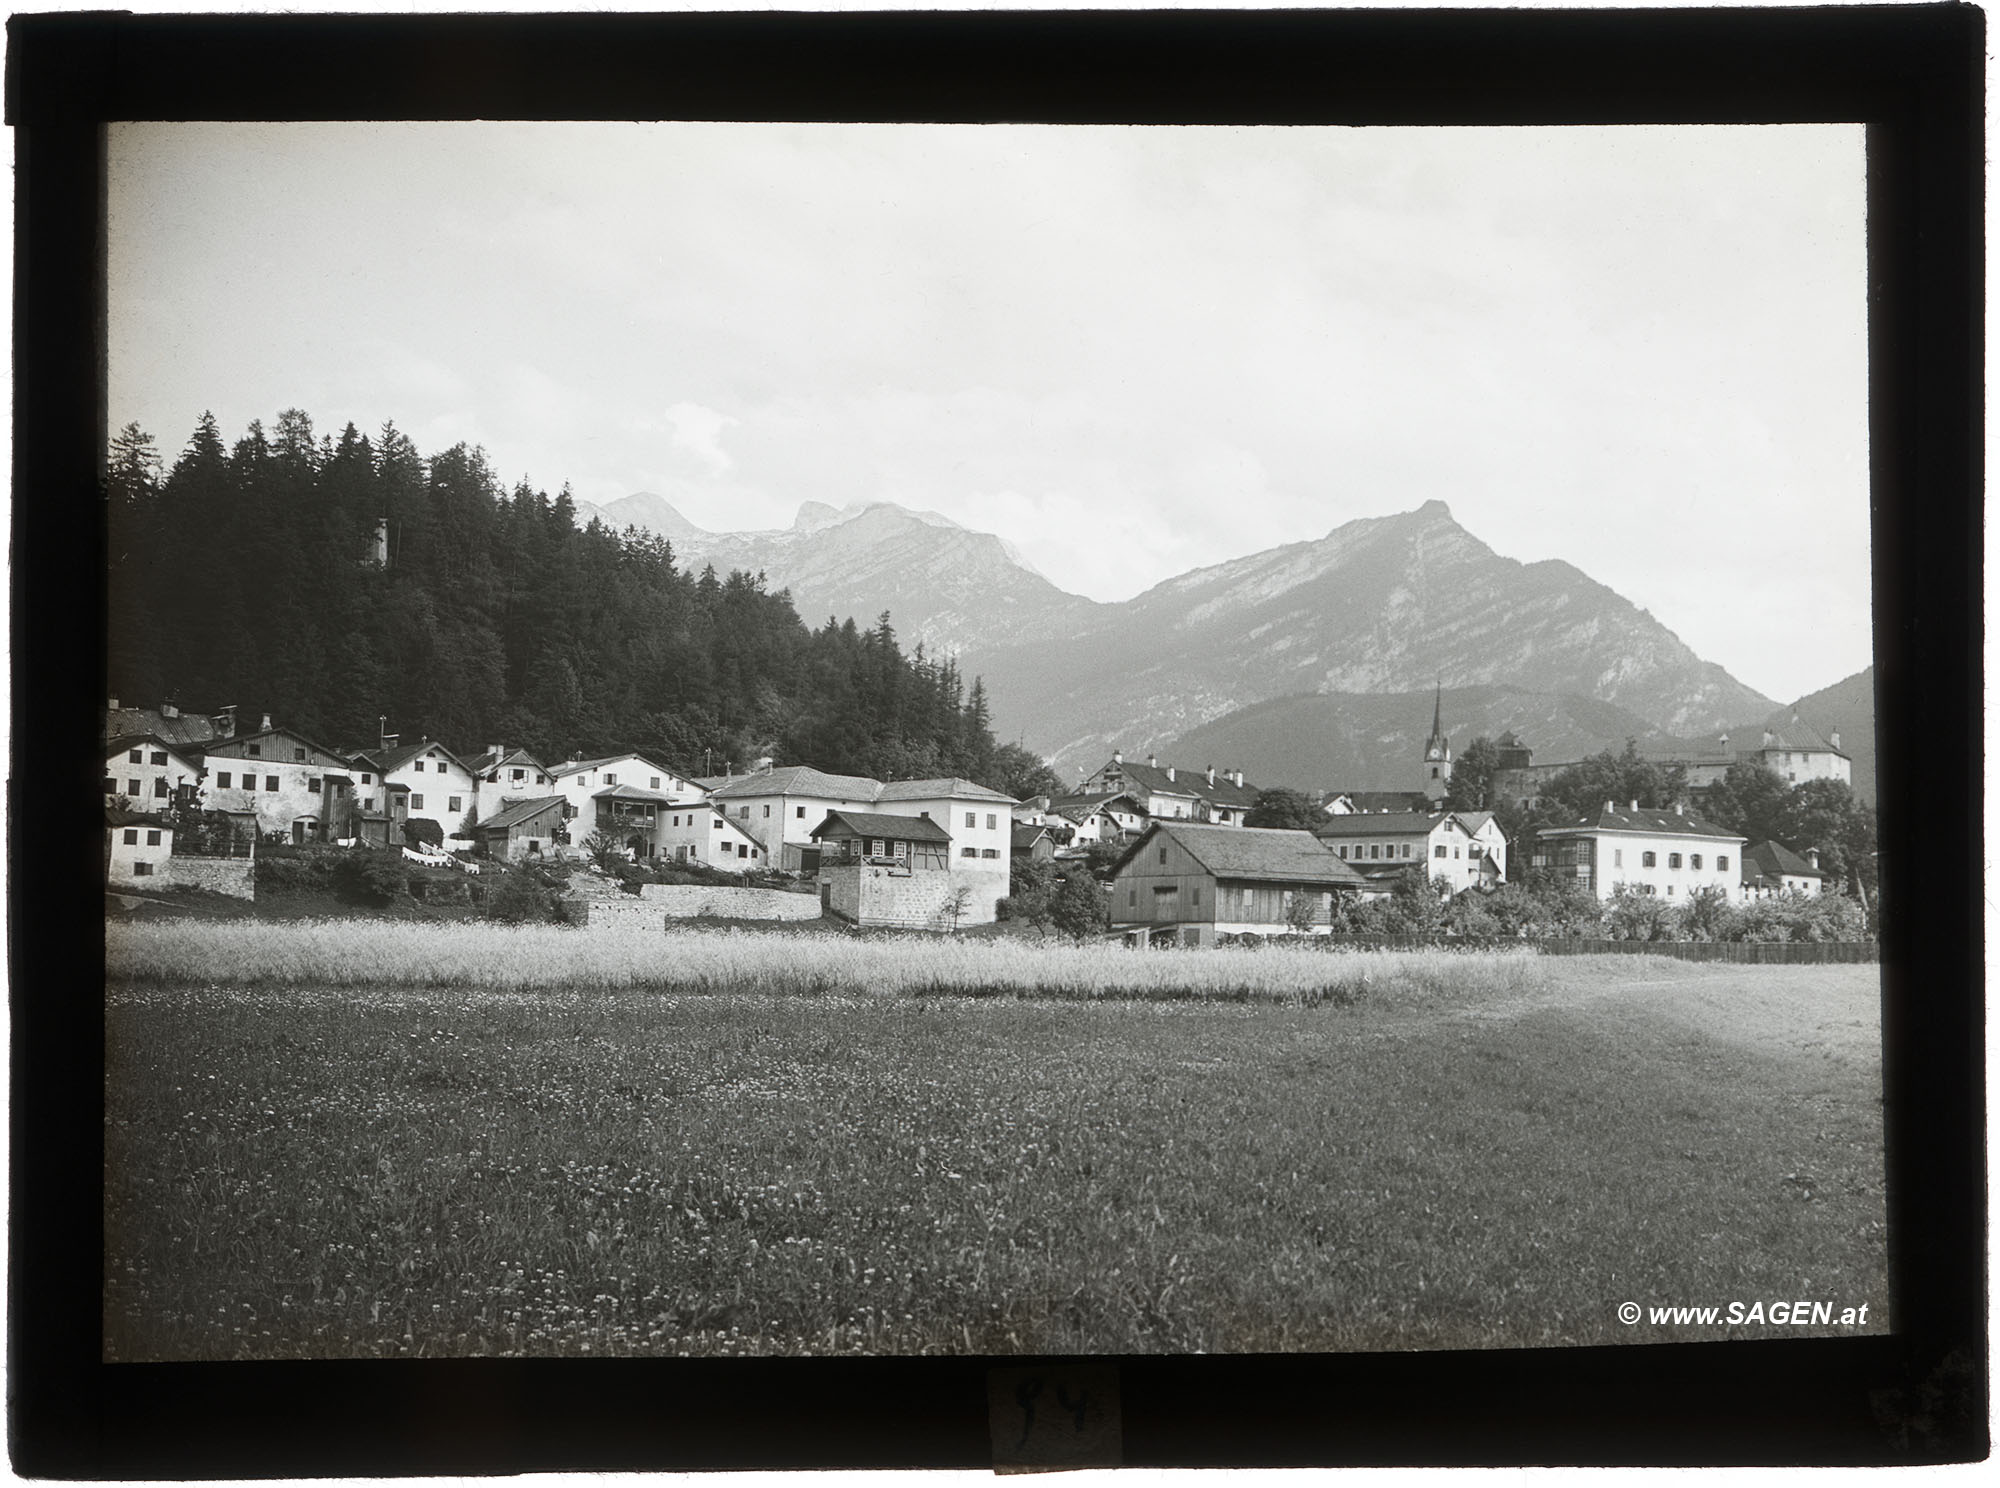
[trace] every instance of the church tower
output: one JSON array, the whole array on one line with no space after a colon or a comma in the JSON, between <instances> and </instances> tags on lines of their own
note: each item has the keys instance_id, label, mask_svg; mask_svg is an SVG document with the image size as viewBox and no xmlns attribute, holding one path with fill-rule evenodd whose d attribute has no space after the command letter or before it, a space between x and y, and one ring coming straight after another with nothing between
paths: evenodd
<instances>
[{"instance_id":1,"label":"church tower","mask_svg":"<svg viewBox=\"0 0 2000 1488\"><path fill-rule=\"evenodd\" d=\"M1441 679L1435 700L1433 724L1425 746L1423 765L1423 792L1435 808L1448 794L1452 765L1451 748L1442 728L1441 713Z\"/></svg>"}]
</instances>

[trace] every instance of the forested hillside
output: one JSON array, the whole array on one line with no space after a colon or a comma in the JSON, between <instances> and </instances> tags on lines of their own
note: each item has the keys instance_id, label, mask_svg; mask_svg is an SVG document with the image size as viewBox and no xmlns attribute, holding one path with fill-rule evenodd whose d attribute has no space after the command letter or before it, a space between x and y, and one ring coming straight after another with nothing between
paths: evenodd
<instances>
[{"instance_id":1,"label":"forested hillside","mask_svg":"<svg viewBox=\"0 0 2000 1488\"><path fill-rule=\"evenodd\" d=\"M886 613L866 631L849 620L812 629L758 575L684 572L666 538L590 523L578 529L571 493L502 487L479 450L460 445L426 458L391 422L373 440L349 425L337 437L317 437L305 412L286 410L269 433L257 422L230 447L208 414L168 469L148 434L129 424L112 443L109 468L110 690L117 696L269 714L338 749L374 743L380 716L407 741L425 734L471 750L499 741L551 760L640 749L687 773L716 773L760 756L886 779L959 774L1018 796L1049 788L1037 759L1013 745L995 745L980 681L967 688L953 661L903 654ZM373 560L377 522L387 518L387 564Z\"/></svg>"}]
</instances>

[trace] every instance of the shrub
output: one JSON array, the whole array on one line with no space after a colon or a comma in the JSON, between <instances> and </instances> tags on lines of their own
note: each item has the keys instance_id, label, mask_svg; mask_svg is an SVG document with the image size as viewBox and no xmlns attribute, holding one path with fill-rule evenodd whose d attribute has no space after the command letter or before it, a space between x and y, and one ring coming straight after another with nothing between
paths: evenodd
<instances>
[{"instance_id":1,"label":"shrub","mask_svg":"<svg viewBox=\"0 0 2000 1488\"><path fill-rule=\"evenodd\" d=\"M485 912L489 917L509 923L527 923L550 918L550 893L527 871L506 874L485 896Z\"/></svg>"},{"instance_id":2,"label":"shrub","mask_svg":"<svg viewBox=\"0 0 2000 1488\"><path fill-rule=\"evenodd\" d=\"M435 849L441 849L445 836L442 826L434 820L426 818L410 818L402 823L402 832L405 842L414 846L425 846Z\"/></svg>"},{"instance_id":3,"label":"shrub","mask_svg":"<svg viewBox=\"0 0 2000 1488\"><path fill-rule=\"evenodd\" d=\"M345 897L354 901L378 905L388 904L406 892L409 877L399 849L379 850L353 849L343 853L334 869L334 887Z\"/></svg>"}]
</instances>

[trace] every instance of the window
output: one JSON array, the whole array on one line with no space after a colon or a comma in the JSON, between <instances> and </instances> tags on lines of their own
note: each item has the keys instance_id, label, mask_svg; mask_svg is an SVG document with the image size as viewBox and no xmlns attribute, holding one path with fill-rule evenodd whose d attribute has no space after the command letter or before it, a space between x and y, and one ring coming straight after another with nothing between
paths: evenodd
<instances>
[{"instance_id":1,"label":"window","mask_svg":"<svg viewBox=\"0 0 2000 1488\"><path fill-rule=\"evenodd\" d=\"M993 859L997 859L999 855L999 850L994 848L981 849L981 854L982 858Z\"/></svg>"},{"instance_id":2,"label":"window","mask_svg":"<svg viewBox=\"0 0 2000 1488\"><path fill-rule=\"evenodd\" d=\"M451 796L448 800L448 805L447 810L454 813L462 811L463 809L461 796Z\"/></svg>"},{"instance_id":3,"label":"window","mask_svg":"<svg viewBox=\"0 0 2000 1488\"><path fill-rule=\"evenodd\" d=\"M1716 870L1722 872L1726 872L1730 867L1728 855L1718 855L1716 859Z\"/></svg>"},{"instance_id":4,"label":"window","mask_svg":"<svg viewBox=\"0 0 2000 1488\"><path fill-rule=\"evenodd\" d=\"M973 858L977 856L978 850L970 845L961 849L961 856L965 858Z\"/></svg>"},{"instance_id":5,"label":"window","mask_svg":"<svg viewBox=\"0 0 2000 1488\"><path fill-rule=\"evenodd\" d=\"M422 810L424 807L424 796L420 793L411 795L410 801L411 809L416 810Z\"/></svg>"},{"instance_id":6,"label":"window","mask_svg":"<svg viewBox=\"0 0 2000 1488\"><path fill-rule=\"evenodd\" d=\"M868 843L868 856L883 856L883 841L878 839L870 839Z\"/></svg>"},{"instance_id":7,"label":"window","mask_svg":"<svg viewBox=\"0 0 2000 1488\"><path fill-rule=\"evenodd\" d=\"M1338 847L1338 854L1341 859L1345 860L1348 856L1347 847L1344 843Z\"/></svg>"},{"instance_id":8,"label":"window","mask_svg":"<svg viewBox=\"0 0 2000 1488\"><path fill-rule=\"evenodd\" d=\"M1411 856L1411 848L1410 844L1406 843L1401 845L1401 857L1407 859Z\"/></svg>"},{"instance_id":9,"label":"window","mask_svg":"<svg viewBox=\"0 0 2000 1488\"><path fill-rule=\"evenodd\" d=\"M420 760L415 760L412 765L413 770L419 772L424 771L425 767L424 761Z\"/></svg>"},{"instance_id":10,"label":"window","mask_svg":"<svg viewBox=\"0 0 2000 1488\"><path fill-rule=\"evenodd\" d=\"M303 748L299 747L295 747L293 751L293 758L294 762L306 762L307 756L307 751Z\"/></svg>"},{"instance_id":11,"label":"window","mask_svg":"<svg viewBox=\"0 0 2000 1488\"><path fill-rule=\"evenodd\" d=\"M1692 869L1699 870L1703 868L1703 856L1700 854L1691 854L1689 860L1689 864Z\"/></svg>"},{"instance_id":12,"label":"window","mask_svg":"<svg viewBox=\"0 0 2000 1488\"><path fill-rule=\"evenodd\" d=\"M1622 868L1623 864L1623 856L1622 849L1614 849L1613 854L1614 861L1613 866Z\"/></svg>"},{"instance_id":13,"label":"window","mask_svg":"<svg viewBox=\"0 0 2000 1488\"><path fill-rule=\"evenodd\" d=\"M919 812L920 818L926 820L930 820L930 813L926 810ZM801 811L801 815L803 815L803 811Z\"/></svg>"},{"instance_id":14,"label":"window","mask_svg":"<svg viewBox=\"0 0 2000 1488\"><path fill-rule=\"evenodd\" d=\"M132 779L127 782L128 786L127 795L137 798L141 793L141 781L137 779Z\"/></svg>"},{"instance_id":15,"label":"window","mask_svg":"<svg viewBox=\"0 0 2000 1488\"><path fill-rule=\"evenodd\" d=\"M361 776L361 783L364 785L372 784L372 774L365 772Z\"/></svg>"},{"instance_id":16,"label":"window","mask_svg":"<svg viewBox=\"0 0 2000 1488\"><path fill-rule=\"evenodd\" d=\"M894 841L893 845L893 856L899 859L907 859L909 843L903 841Z\"/></svg>"},{"instance_id":17,"label":"window","mask_svg":"<svg viewBox=\"0 0 2000 1488\"><path fill-rule=\"evenodd\" d=\"M322 786L320 777L308 777L306 784L309 792L314 793L321 793Z\"/></svg>"},{"instance_id":18,"label":"window","mask_svg":"<svg viewBox=\"0 0 2000 1488\"><path fill-rule=\"evenodd\" d=\"M737 846L737 855L739 859L749 857L749 852L746 844L739 843Z\"/></svg>"},{"instance_id":19,"label":"window","mask_svg":"<svg viewBox=\"0 0 2000 1488\"><path fill-rule=\"evenodd\" d=\"M968 811L965 815L965 826L970 829L976 827L977 821L977 813Z\"/></svg>"},{"instance_id":20,"label":"window","mask_svg":"<svg viewBox=\"0 0 2000 1488\"><path fill-rule=\"evenodd\" d=\"M150 755L150 763L156 766L165 766L169 762L165 751L152 751Z\"/></svg>"},{"instance_id":21,"label":"window","mask_svg":"<svg viewBox=\"0 0 2000 1488\"><path fill-rule=\"evenodd\" d=\"M279 788L279 777L272 775L265 777L265 782L264 789L268 792L276 792Z\"/></svg>"},{"instance_id":22,"label":"window","mask_svg":"<svg viewBox=\"0 0 2000 1488\"><path fill-rule=\"evenodd\" d=\"M1166 865L1168 856L1167 849L1163 844L1158 850L1158 862L1162 865Z\"/></svg>"},{"instance_id":23,"label":"window","mask_svg":"<svg viewBox=\"0 0 2000 1488\"><path fill-rule=\"evenodd\" d=\"M1679 870L1682 866L1682 855L1677 852L1669 854L1668 861L1668 865L1670 869Z\"/></svg>"},{"instance_id":24,"label":"window","mask_svg":"<svg viewBox=\"0 0 2000 1488\"><path fill-rule=\"evenodd\" d=\"M750 807L746 804L738 808L738 813L739 819L748 819L750 812Z\"/></svg>"},{"instance_id":25,"label":"window","mask_svg":"<svg viewBox=\"0 0 2000 1488\"><path fill-rule=\"evenodd\" d=\"M1201 904L1201 890L1199 886L1192 886L1190 894L1190 903L1192 908L1199 909Z\"/></svg>"},{"instance_id":26,"label":"window","mask_svg":"<svg viewBox=\"0 0 2000 1488\"><path fill-rule=\"evenodd\" d=\"M650 788L656 790L661 789L661 778L657 776L653 776L650 780Z\"/></svg>"},{"instance_id":27,"label":"window","mask_svg":"<svg viewBox=\"0 0 2000 1488\"><path fill-rule=\"evenodd\" d=\"M245 746L245 750L246 756L256 758L261 757L261 745L253 743Z\"/></svg>"},{"instance_id":28,"label":"window","mask_svg":"<svg viewBox=\"0 0 2000 1488\"><path fill-rule=\"evenodd\" d=\"M1654 868L1657 864L1657 854L1652 851L1644 851L1641 855L1641 866L1645 868Z\"/></svg>"},{"instance_id":29,"label":"window","mask_svg":"<svg viewBox=\"0 0 2000 1488\"><path fill-rule=\"evenodd\" d=\"M117 785L116 780L110 777L106 777L103 782L103 792L107 795L113 795L117 794Z\"/></svg>"},{"instance_id":30,"label":"window","mask_svg":"<svg viewBox=\"0 0 2000 1488\"><path fill-rule=\"evenodd\" d=\"M771 814L771 808L769 804L765 804L762 809L762 814L765 819L769 818Z\"/></svg>"},{"instance_id":31,"label":"window","mask_svg":"<svg viewBox=\"0 0 2000 1488\"><path fill-rule=\"evenodd\" d=\"M997 813L987 813L986 826L988 830L993 830L997 829Z\"/></svg>"},{"instance_id":32,"label":"window","mask_svg":"<svg viewBox=\"0 0 2000 1488\"><path fill-rule=\"evenodd\" d=\"M168 796L169 792L167 783L163 777L155 777L153 795L157 798L164 798Z\"/></svg>"},{"instance_id":33,"label":"window","mask_svg":"<svg viewBox=\"0 0 2000 1488\"><path fill-rule=\"evenodd\" d=\"M161 832L155 829L147 831L146 843L150 846L157 846L161 844Z\"/></svg>"},{"instance_id":34,"label":"window","mask_svg":"<svg viewBox=\"0 0 2000 1488\"><path fill-rule=\"evenodd\" d=\"M795 807L795 815L796 819L804 820L806 812L803 806Z\"/></svg>"},{"instance_id":35,"label":"window","mask_svg":"<svg viewBox=\"0 0 2000 1488\"><path fill-rule=\"evenodd\" d=\"M257 777L253 774L246 772L241 779L240 788L247 792L255 792L257 788Z\"/></svg>"},{"instance_id":36,"label":"window","mask_svg":"<svg viewBox=\"0 0 2000 1488\"><path fill-rule=\"evenodd\" d=\"M1379 859L1381 856L1381 846L1378 844L1372 844L1369 849L1369 855L1371 859Z\"/></svg>"},{"instance_id":37,"label":"window","mask_svg":"<svg viewBox=\"0 0 2000 1488\"><path fill-rule=\"evenodd\" d=\"M143 751L135 748L128 752L128 761L131 763L143 763Z\"/></svg>"},{"instance_id":38,"label":"window","mask_svg":"<svg viewBox=\"0 0 2000 1488\"><path fill-rule=\"evenodd\" d=\"M137 845L138 841L138 833L137 829L125 829L123 833L123 842L127 845Z\"/></svg>"},{"instance_id":39,"label":"window","mask_svg":"<svg viewBox=\"0 0 2000 1488\"><path fill-rule=\"evenodd\" d=\"M1447 847L1443 844L1437 844L1434 849L1434 858L1441 859L1447 857Z\"/></svg>"},{"instance_id":40,"label":"window","mask_svg":"<svg viewBox=\"0 0 2000 1488\"><path fill-rule=\"evenodd\" d=\"M605 784L610 785L615 785L618 783L616 773L606 773L603 778Z\"/></svg>"},{"instance_id":41,"label":"window","mask_svg":"<svg viewBox=\"0 0 2000 1488\"><path fill-rule=\"evenodd\" d=\"M521 769L516 768L510 771L512 781L518 783L523 781L526 773Z\"/></svg>"},{"instance_id":42,"label":"window","mask_svg":"<svg viewBox=\"0 0 2000 1488\"><path fill-rule=\"evenodd\" d=\"M226 789L231 787L232 773L227 771L220 771L217 776L217 782L218 788Z\"/></svg>"},{"instance_id":43,"label":"window","mask_svg":"<svg viewBox=\"0 0 2000 1488\"><path fill-rule=\"evenodd\" d=\"M1128 886L1128 898L1127 900L1128 908L1136 908L1136 886Z\"/></svg>"},{"instance_id":44,"label":"window","mask_svg":"<svg viewBox=\"0 0 2000 1488\"><path fill-rule=\"evenodd\" d=\"M148 862L134 862L133 867L134 876L153 876L153 865Z\"/></svg>"}]
</instances>

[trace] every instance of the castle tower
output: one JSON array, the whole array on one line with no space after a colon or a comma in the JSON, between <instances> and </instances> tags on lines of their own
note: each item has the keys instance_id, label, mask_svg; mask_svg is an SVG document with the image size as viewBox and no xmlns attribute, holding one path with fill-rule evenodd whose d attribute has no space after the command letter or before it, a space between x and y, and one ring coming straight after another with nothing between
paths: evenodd
<instances>
[{"instance_id":1,"label":"castle tower","mask_svg":"<svg viewBox=\"0 0 2000 1488\"><path fill-rule=\"evenodd\" d=\"M1432 728L1425 746L1423 765L1423 792L1434 806L1443 801L1449 790L1452 757L1449 742L1442 729L1441 712L1441 679L1437 691Z\"/></svg>"}]
</instances>

